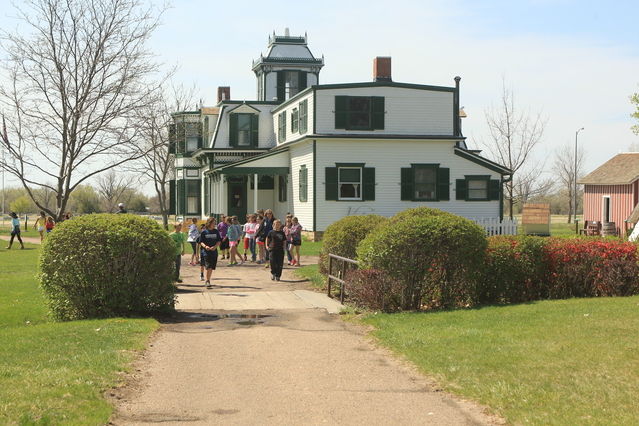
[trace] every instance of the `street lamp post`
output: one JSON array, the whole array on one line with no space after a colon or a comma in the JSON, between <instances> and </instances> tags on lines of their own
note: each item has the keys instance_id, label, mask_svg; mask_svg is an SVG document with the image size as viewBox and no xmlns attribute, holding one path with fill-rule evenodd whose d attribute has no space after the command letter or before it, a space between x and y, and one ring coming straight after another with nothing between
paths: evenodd
<instances>
[{"instance_id":1,"label":"street lamp post","mask_svg":"<svg viewBox=\"0 0 639 426\"><path fill-rule=\"evenodd\" d=\"M574 220L575 226L577 223L577 199L578 201L577 194L577 169L578 147L578 135L580 131L584 130L584 126L576 131L575 136L575 147L574 170L574 206L573 204L574 210Z\"/></svg>"}]
</instances>

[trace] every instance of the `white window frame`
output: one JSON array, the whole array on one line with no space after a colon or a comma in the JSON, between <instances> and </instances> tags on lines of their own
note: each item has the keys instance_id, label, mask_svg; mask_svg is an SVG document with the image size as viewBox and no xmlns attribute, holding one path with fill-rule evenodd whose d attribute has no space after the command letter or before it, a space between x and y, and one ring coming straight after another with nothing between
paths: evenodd
<instances>
[{"instance_id":1,"label":"white window frame","mask_svg":"<svg viewBox=\"0 0 639 426\"><path fill-rule=\"evenodd\" d=\"M489 190L490 184L489 179L483 178L467 178L466 182L467 188L467 196L468 200L477 201L485 201L489 200ZM485 195L481 197L475 197L471 196L471 191L478 191L483 189L476 188L471 190L471 182L481 182L485 183Z\"/></svg>"},{"instance_id":2,"label":"white window frame","mask_svg":"<svg viewBox=\"0 0 639 426\"><path fill-rule=\"evenodd\" d=\"M187 136L186 139L185 143L186 147L186 152L192 152L196 151L199 147L198 148L199 142L199 138L196 136ZM190 142L194 142L194 149L191 149L189 141Z\"/></svg>"},{"instance_id":3,"label":"white window frame","mask_svg":"<svg viewBox=\"0 0 639 426\"><path fill-rule=\"evenodd\" d=\"M362 167L352 167L347 166L343 167L338 167L338 201L362 201L362 196L363 174ZM350 185L357 184L353 182L343 182L339 179L341 179L341 174L340 172L344 169L355 169L359 171L359 178L358 189L359 197L341 197L341 188L342 184Z\"/></svg>"},{"instance_id":4,"label":"white window frame","mask_svg":"<svg viewBox=\"0 0 639 426\"><path fill-rule=\"evenodd\" d=\"M251 147L252 128L251 124L252 120L251 114L246 113L242 113L237 115L237 147ZM248 130L241 130L241 126L240 119L248 119ZM245 134L246 138L244 141L247 143L242 143L242 139L240 135Z\"/></svg>"},{"instance_id":5,"label":"white window frame","mask_svg":"<svg viewBox=\"0 0 639 426\"><path fill-rule=\"evenodd\" d=\"M197 169L186 169L186 177L199 177L199 170Z\"/></svg>"},{"instance_id":6,"label":"white window frame","mask_svg":"<svg viewBox=\"0 0 639 426\"><path fill-rule=\"evenodd\" d=\"M184 173L183 169L179 169L176 171L176 175L177 179L183 179L184 177Z\"/></svg>"}]
</instances>

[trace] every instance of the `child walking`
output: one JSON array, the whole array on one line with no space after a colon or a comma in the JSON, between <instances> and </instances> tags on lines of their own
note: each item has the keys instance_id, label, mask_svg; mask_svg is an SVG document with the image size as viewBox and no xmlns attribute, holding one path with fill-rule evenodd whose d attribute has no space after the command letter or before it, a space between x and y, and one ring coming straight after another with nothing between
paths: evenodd
<instances>
[{"instance_id":1,"label":"child walking","mask_svg":"<svg viewBox=\"0 0 639 426\"><path fill-rule=\"evenodd\" d=\"M199 257L200 273L200 281L204 281L205 262L201 255L197 257ZM199 251L201 247L201 233L206 229L206 225L205 223L200 226L199 231L198 237L196 241L197 246Z\"/></svg>"},{"instance_id":2,"label":"child walking","mask_svg":"<svg viewBox=\"0 0 639 426\"><path fill-rule=\"evenodd\" d=\"M252 262L256 262L256 232L258 227L257 218L256 214L250 214L248 221L245 225L245 230L244 228L245 236L245 259L246 257L246 248L247 244L250 251L251 252Z\"/></svg>"},{"instance_id":3,"label":"child walking","mask_svg":"<svg viewBox=\"0 0 639 426\"><path fill-rule=\"evenodd\" d=\"M51 216L48 216L45 223L46 232L49 233L52 231L55 225L55 222Z\"/></svg>"},{"instance_id":4,"label":"child walking","mask_svg":"<svg viewBox=\"0 0 639 426\"><path fill-rule=\"evenodd\" d=\"M294 258L292 264L296 266L300 266L300 250L302 243L302 238L301 234L302 230L302 226L299 222L297 217L292 217L292 224L289 233L291 240L292 249L291 251Z\"/></svg>"},{"instance_id":5,"label":"child walking","mask_svg":"<svg viewBox=\"0 0 639 426\"><path fill-rule=\"evenodd\" d=\"M205 283L207 289L212 287L210 280L211 280L212 271L216 269L218 254L217 250L220 245L222 240L219 232L216 226L215 219L211 217L206 221L206 229L200 234L201 257L204 261L206 270L206 281Z\"/></svg>"},{"instance_id":6,"label":"child walking","mask_svg":"<svg viewBox=\"0 0 639 426\"><path fill-rule=\"evenodd\" d=\"M267 236L266 241L267 246L270 252L270 257L271 279L273 280L280 281L283 267L284 255L284 247L286 243L286 236L282 229L282 222L276 219L273 223L273 230L271 230Z\"/></svg>"},{"instance_id":7,"label":"child walking","mask_svg":"<svg viewBox=\"0 0 639 426\"><path fill-rule=\"evenodd\" d=\"M40 211L40 215L36 220L33 226L39 233L41 242L43 241L44 237L45 227L46 221L47 219L45 214L44 211Z\"/></svg>"},{"instance_id":8,"label":"child walking","mask_svg":"<svg viewBox=\"0 0 639 426\"><path fill-rule=\"evenodd\" d=\"M12 211L10 214L12 227L10 240L9 245L5 248L10 249L16 236L21 246L21 250L25 248L21 237L20 222L16 213Z\"/></svg>"},{"instance_id":9,"label":"child walking","mask_svg":"<svg viewBox=\"0 0 639 426\"><path fill-rule=\"evenodd\" d=\"M242 236L242 229L239 223L237 216L231 216L231 224L229 225L227 235L229 243L230 249L230 261L228 266L233 266L238 264L237 258L240 258L242 264L244 263L238 251L239 243Z\"/></svg>"},{"instance_id":10,"label":"child walking","mask_svg":"<svg viewBox=\"0 0 639 426\"><path fill-rule=\"evenodd\" d=\"M196 266L199 262L199 250L197 246L197 241L199 237L200 232L197 225L197 218L193 217L191 221L192 222L188 229L188 235L187 242L189 242L192 248L192 255L190 260L189 265Z\"/></svg>"},{"instance_id":11,"label":"child walking","mask_svg":"<svg viewBox=\"0 0 639 426\"><path fill-rule=\"evenodd\" d=\"M290 229L292 225L292 216L287 214L285 224L283 230L286 236L286 241L285 250L287 257L288 265L292 265L292 260L293 260L291 252L292 246L292 238L290 234Z\"/></svg>"},{"instance_id":12,"label":"child walking","mask_svg":"<svg viewBox=\"0 0 639 426\"><path fill-rule=\"evenodd\" d=\"M258 216L256 230L255 234L256 242L258 249L259 258L256 263L260 264L264 263L265 259L265 248L264 246L266 237L265 232L264 224L263 223L264 219L262 216Z\"/></svg>"},{"instance_id":13,"label":"child walking","mask_svg":"<svg viewBox=\"0 0 639 426\"><path fill-rule=\"evenodd\" d=\"M177 222L174 226L174 232L169 234L175 245L175 280L178 284L183 282L180 278L181 259L184 254L184 243L186 239L184 234L181 232L182 224Z\"/></svg>"},{"instance_id":14,"label":"child walking","mask_svg":"<svg viewBox=\"0 0 639 426\"><path fill-rule=\"evenodd\" d=\"M227 237L228 228L232 219L228 216L222 215L221 219L217 226L217 229L220 235L221 243L219 248L222 255L221 259L223 260L229 258L229 241Z\"/></svg>"}]
</instances>

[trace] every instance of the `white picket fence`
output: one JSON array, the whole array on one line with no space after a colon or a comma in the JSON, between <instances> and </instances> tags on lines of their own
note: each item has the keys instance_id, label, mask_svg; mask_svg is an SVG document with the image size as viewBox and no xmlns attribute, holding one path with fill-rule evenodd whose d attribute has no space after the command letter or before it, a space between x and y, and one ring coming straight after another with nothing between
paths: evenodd
<instances>
[{"instance_id":1,"label":"white picket fence","mask_svg":"<svg viewBox=\"0 0 639 426\"><path fill-rule=\"evenodd\" d=\"M485 229L487 236L502 235L517 235L517 230L518 224L516 219L512 219L504 218L501 222L499 218L472 218L473 221Z\"/></svg>"}]
</instances>

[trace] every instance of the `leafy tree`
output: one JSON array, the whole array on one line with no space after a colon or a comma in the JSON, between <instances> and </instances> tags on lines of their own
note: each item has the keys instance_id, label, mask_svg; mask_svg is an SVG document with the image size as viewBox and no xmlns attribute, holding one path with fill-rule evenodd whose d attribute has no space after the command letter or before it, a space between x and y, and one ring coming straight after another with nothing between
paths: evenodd
<instances>
[{"instance_id":1,"label":"leafy tree","mask_svg":"<svg viewBox=\"0 0 639 426\"><path fill-rule=\"evenodd\" d=\"M19 214L22 213L30 213L35 211L35 207L33 203L29 197L22 195L10 203L9 206L11 210Z\"/></svg>"},{"instance_id":2,"label":"leafy tree","mask_svg":"<svg viewBox=\"0 0 639 426\"><path fill-rule=\"evenodd\" d=\"M77 187L71 195L70 203L69 203L73 211L79 213L84 214L97 213L101 211L100 206L100 200L97 193L92 186L86 185L82 185Z\"/></svg>"}]
</instances>

